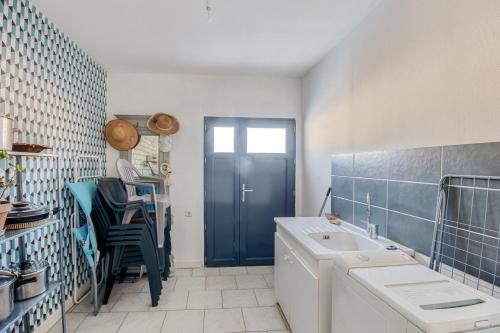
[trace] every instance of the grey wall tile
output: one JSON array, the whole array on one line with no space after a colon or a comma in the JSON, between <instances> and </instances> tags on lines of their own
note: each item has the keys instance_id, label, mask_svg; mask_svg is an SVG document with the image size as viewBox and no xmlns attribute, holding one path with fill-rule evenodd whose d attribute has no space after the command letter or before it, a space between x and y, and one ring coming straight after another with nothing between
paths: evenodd
<instances>
[{"instance_id":1,"label":"grey wall tile","mask_svg":"<svg viewBox=\"0 0 500 333\"><path fill-rule=\"evenodd\" d=\"M442 239L443 244L446 244L452 247L453 248L457 238L456 234L456 230L455 229L448 226L448 224L445 224L444 228L443 237L443 241Z\"/></svg>"},{"instance_id":2,"label":"grey wall tile","mask_svg":"<svg viewBox=\"0 0 500 333\"><path fill-rule=\"evenodd\" d=\"M495 277L491 274L482 270L480 272L480 279L481 279L489 283L496 283L497 286L500 285L500 281L495 282ZM499 280L498 277L497 280Z\"/></svg>"},{"instance_id":3,"label":"grey wall tile","mask_svg":"<svg viewBox=\"0 0 500 333\"><path fill-rule=\"evenodd\" d=\"M338 217L342 220L347 221L345 222L353 223L353 201L333 197L332 200L332 212Z\"/></svg>"},{"instance_id":4,"label":"grey wall tile","mask_svg":"<svg viewBox=\"0 0 500 333\"><path fill-rule=\"evenodd\" d=\"M494 274L495 270L496 263L496 259L492 260L484 257L481 263L481 269L491 274Z\"/></svg>"},{"instance_id":5,"label":"grey wall tile","mask_svg":"<svg viewBox=\"0 0 500 333\"><path fill-rule=\"evenodd\" d=\"M491 246L487 244L482 244L481 246L482 248L480 253L479 254L483 256L483 259L487 259L491 261L496 261L499 251L499 247L498 245L494 246Z\"/></svg>"},{"instance_id":6,"label":"grey wall tile","mask_svg":"<svg viewBox=\"0 0 500 333\"><path fill-rule=\"evenodd\" d=\"M388 152L382 151L377 152L370 152L356 153L354 157L354 175L358 177L377 178L383 179L387 179L388 175Z\"/></svg>"},{"instance_id":7,"label":"grey wall tile","mask_svg":"<svg viewBox=\"0 0 500 333\"><path fill-rule=\"evenodd\" d=\"M371 201L372 205L373 205L385 208L387 200L387 181L370 179L354 179L354 193L355 201L366 203L367 195L368 191L370 193Z\"/></svg>"},{"instance_id":8,"label":"grey wall tile","mask_svg":"<svg viewBox=\"0 0 500 333\"><path fill-rule=\"evenodd\" d=\"M332 176L332 195L348 199L353 199L353 178L348 177L344 177Z\"/></svg>"},{"instance_id":9,"label":"grey wall tile","mask_svg":"<svg viewBox=\"0 0 500 333\"><path fill-rule=\"evenodd\" d=\"M445 146L443 149L443 174L464 174L477 175L500 176L500 142L494 143L486 143L465 145Z\"/></svg>"},{"instance_id":10,"label":"grey wall tile","mask_svg":"<svg viewBox=\"0 0 500 333\"><path fill-rule=\"evenodd\" d=\"M454 185L473 186L484 188L488 186L486 180L457 179L453 179L453 182L447 190L447 195L446 219L454 222L458 222L460 227L469 229L470 228L477 232L482 232L485 227L486 219L485 217L487 205L487 199L488 195L486 190L477 189L459 188L453 187ZM492 208L494 211L494 207L499 205L493 203Z\"/></svg>"},{"instance_id":11,"label":"grey wall tile","mask_svg":"<svg viewBox=\"0 0 500 333\"><path fill-rule=\"evenodd\" d=\"M482 244L473 240L469 239L467 246L468 252L477 256L481 256L483 248ZM479 267L479 265L475 266L478 267Z\"/></svg>"},{"instance_id":12,"label":"grey wall tile","mask_svg":"<svg viewBox=\"0 0 500 333\"><path fill-rule=\"evenodd\" d=\"M429 148L422 148L402 150L392 151L388 153L388 165L389 179L434 183L438 183L441 177L441 147L431 147Z\"/></svg>"},{"instance_id":13,"label":"grey wall tile","mask_svg":"<svg viewBox=\"0 0 500 333\"><path fill-rule=\"evenodd\" d=\"M432 243L434 227L434 223L400 214L392 212L388 212L387 237L395 241L411 248L419 252L429 255Z\"/></svg>"},{"instance_id":14,"label":"grey wall tile","mask_svg":"<svg viewBox=\"0 0 500 333\"><path fill-rule=\"evenodd\" d=\"M448 187L445 191L446 196L445 201L446 199L446 210L444 215L446 220L452 221L454 222L458 221L460 201L461 199L461 190L458 188L452 187Z\"/></svg>"},{"instance_id":15,"label":"grey wall tile","mask_svg":"<svg viewBox=\"0 0 500 333\"><path fill-rule=\"evenodd\" d=\"M438 185L433 185L414 183L389 182L388 195L388 209L424 218L431 220L435 220L435 215Z\"/></svg>"},{"instance_id":16,"label":"grey wall tile","mask_svg":"<svg viewBox=\"0 0 500 333\"><path fill-rule=\"evenodd\" d=\"M479 269L472 265L468 265L470 264L468 263L467 262L465 272L473 276L478 276L479 274ZM474 260L475 262L475 259Z\"/></svg>"},{"instance_id":17,"label":"grey wall tile","mask_svg":"<svg viewBox=\"0 0 500 333\"><path fill-rule=\"evenodd\" d=\"M378 208L372 207L371 212L371 217L370 219L371 223L375 224L379 226L379 235L386 237L387 235L386 227L387 221L386 217L387 215L387 210ZM366 229L367 217L367 205L358 203L354 203L354 224L361 228Z\"/></svg>"},{"instance_id":18,"label":"grey wall tile","mask_svg":"<svg viewBox=\"0 0 500 333\"><path fill-rule=\"evenodd\" d=\"M494 275L495 273L495 268L497 261L496 259L483 258L481 261L481 270L491 275ZM497 275L498 273L500 271L497 271ZM498 248L495 249L498 251ZM500 280L498 283L500 284Z\"/></svg>"},{"instance_id":19,"label":"grey wall tile","mask_svg":"<svg viewBox=\"0 0 500 333\"><path fill-rule=\"evenodd\" d=\"M458 260L454 260L453 268L454 266L454 268L459 270L461 271L465 271L466 266L465 263L462 262Z\"/></svg>"},{"instance_id":20,"label":"grey wall tile","mask_svg":"<svg viewBox=\"0 0 500 333\"><path fill-rule=\"evenodd\" d=\"M497 260L496 267L497 276L495 276L495 284L496 286L500 286L500 276L498 276L498 272L500 272L500 260Z\"/></svg>"},{"instance_id":21,"label":"grey wall tile","mask_svg":"<svg viewBox=\"0 0 500 333\"><path fill-rule=\"evenodd\" d=\"M463 225L470 226L475 226L480 228L484 228L485 220L486 198L486 191L477 190L475 191L468 189L462 189L460 206L458 210L458 222Z\"/></svg>"},{"instance_id":22,"label":"grey wall tile","mask_svg":"<svg viewBox=\"0 0 500 333\"><path fill-rule=\"evenodd\" d=\"M366 228L366 193L370 191L373 205L382 207L387 206L391 211L372 207L372 222L380 225L380 234L429 256L435 223L403 214L408 214L431 220L435 218L437 186L417 183L437 183L442 174L471 174L500 176L500 142L480 144L412 149L386 152L372 152L336 155L332 156L332 174L365 178L390 179L389 182L358 178L353 180L349 178L332 177L332 184L336 195L362 202L362 204L336 198L332 200L333 211L344 220L362 228ZM496 269L500 273L499 253L500 219L500 192L489 191L486 197L486 191L449 188L447 195L448 207L446 214L447 224L443 240L443 250L448 264L474 275L479 275L483 280L495 283L500 286L500 277L493 276ZM454 180L452 184L472 185L470 180ZM500 182L491 182L491 188L500 189ZM488 186L487 182L477 180L475 186ZM479 234L484 228L490 237L483 237ZM456 230L457 226L467 230Z\"/></svg>"},{"instance_id":23,"label":"grey wall tile","mask_svg":"<svg viewBox=\"0 0 500 333\"><path fill-rule=\"evenodd\" d=\"M500 192L494 191L489 191L488 196L487 205L487 211L486 215L485 228L493 232L489 234L495 237L500 237ZM500 189L500 182L495 181L490 183L490 187L496 189Z\"/></svg>"},{"instance_id":24,"label":"grey wall tile","mask_svg":"<svg viewBox=\"0 0 500 333\"><path fill-rule=\"evenodd\" d=\"M332 155L331 162L331 169L332 175L345 176L352 176L353 174L353 164L354 154L350 153L351 154L336 154Z\"/></svg>"}]
</instances>

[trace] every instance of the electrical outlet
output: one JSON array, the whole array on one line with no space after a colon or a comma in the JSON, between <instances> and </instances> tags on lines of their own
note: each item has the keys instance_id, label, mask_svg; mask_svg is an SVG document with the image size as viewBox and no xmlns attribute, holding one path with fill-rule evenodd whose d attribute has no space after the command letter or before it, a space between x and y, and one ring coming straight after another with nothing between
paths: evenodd
<instances>
[{"instance_id":1,"label":"electrical outlet","mask_svg":"<svg viewBox=\"0 0 500 333\"><path fill-rule=\"evenodd\" d=\"M192 212L188 210L187 209L184 213L184 216L187 217L192 217Z\"/></svg>"}]
</instances>

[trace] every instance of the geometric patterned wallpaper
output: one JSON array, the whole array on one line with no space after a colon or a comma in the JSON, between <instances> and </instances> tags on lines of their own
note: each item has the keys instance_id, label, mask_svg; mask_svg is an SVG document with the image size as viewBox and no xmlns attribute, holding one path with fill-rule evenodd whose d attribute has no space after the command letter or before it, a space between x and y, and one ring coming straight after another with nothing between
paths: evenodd
<instances>
[{"instance_id":1,"label":"geometric patterned wallpaper","mask_svg":"<svg viewBox=\"0 0 500 333\"><path fill-rule=\"evenodd\" d=\"M106 118L106 71L68 38L28 0L0 0L0 115L8 115L14 119L14 127L20 130L14 136L14 142L21 142L43 144L53 148L45 152L61 155L61 185L72 177L72 160L78 154L98 155L105 161L105 142L103 130ZM55 184L55 163L44 159L25 160L27 172L23 179L24 187L23 200L54 207L56 201ZM65 221L65 250L66 298L73 294L73 278L78 278L81 286L86 277L85 261L79 258L77 267L71 267L71 255L69 219L72 213L72 200L63 188L63 210L61 215ZM47 239L52 239L51 233L58 232L54 228L35 235L31 235L29 249L36 249L37 253L43 253L45 258L53 258L57 247L47 243ZM38 326L58 307L57 297L50 299L32 314L31 325ZM19 244L11 243L0 247L1 265L12 259ZM86 165L82 173L92 172L95 167ZM13 327L12 331L22 331L22 327Z\"/></svg>"}]
</instances>

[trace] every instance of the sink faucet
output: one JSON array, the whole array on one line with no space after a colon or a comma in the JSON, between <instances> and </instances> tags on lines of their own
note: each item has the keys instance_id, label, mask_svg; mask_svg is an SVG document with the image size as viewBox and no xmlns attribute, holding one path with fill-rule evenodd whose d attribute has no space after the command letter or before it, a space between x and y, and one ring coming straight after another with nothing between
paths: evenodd
<instances>
[{"instance_id":1,"label":"sink faucet","mask_svg":"<svg viewBox=\"0 0 500 333\"><path fill-rule=\"evenodd\" d=\"M367 210L366 231L370 238L373 239L377 239L378 237L378 225L374 224L371 223L371 199L370 194L371 193L367 192L366 200L367 204Z\"/></svg>"}]
</instances>

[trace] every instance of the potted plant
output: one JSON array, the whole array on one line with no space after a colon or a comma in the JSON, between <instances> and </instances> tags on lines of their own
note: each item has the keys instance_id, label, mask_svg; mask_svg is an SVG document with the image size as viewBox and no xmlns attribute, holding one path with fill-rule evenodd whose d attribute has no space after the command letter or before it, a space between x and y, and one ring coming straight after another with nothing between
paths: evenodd
<instances>
[{"instance_id":1,"label":"potted plant","mask_svg":"<svg viewBox=\"0 0 500 333\"><path fill-rule=\"evenodd\" d=\"M14 177L10 177L6 180L6 173L9 168L14 168L16 173L24 173L26 169L21 166L8 162L6 169L0 169L0 231L0 235L3 235L5 232L5 224L7 216L10 211L12 207L11 203L7 200L4 197L7 192L7 190L16 184ZM8 159L9 155L8 152L4 150L0 150L0 160Z\"/></svg>"}]
</instances>

